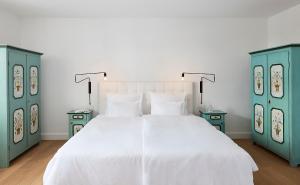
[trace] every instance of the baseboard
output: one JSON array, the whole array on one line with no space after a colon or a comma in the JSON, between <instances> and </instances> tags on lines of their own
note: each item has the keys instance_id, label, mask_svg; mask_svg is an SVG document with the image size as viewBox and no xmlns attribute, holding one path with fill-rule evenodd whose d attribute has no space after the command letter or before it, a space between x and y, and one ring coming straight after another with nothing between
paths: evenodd
<instances>
[{"instance_id":1,"label":"baseboard","mask_svg":"<svg viewBox=\"0 0 300 185\"><path fill-rule=\"evenodd\" d=\"M66 133L42 133L41 136L42 140L67 140L68 138L68 134Z\"/></svg>"},{"instance_id":2,"label":"baseboard","mask_svg":"<svg viewBox=\"0 0 300 185\"><path fill-rule=\"evenodd\" d=\"M247 139L251 138L251 132L229 132L227 133L226 133L230 138L235 139Z\"/></svg>"}]
</instances>

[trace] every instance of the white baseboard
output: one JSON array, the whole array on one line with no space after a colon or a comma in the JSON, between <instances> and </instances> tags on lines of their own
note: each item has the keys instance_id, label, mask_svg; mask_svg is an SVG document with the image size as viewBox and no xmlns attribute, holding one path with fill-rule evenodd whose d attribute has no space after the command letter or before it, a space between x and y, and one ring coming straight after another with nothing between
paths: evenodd
<instances>
[{"instance_id":1,"label":"white baseboard","mask_svg":"<svg viewBox=\"0 0 300 185\"><path fill-rule=\"evenodd\" d=\"M229 132L227 133L226 133L230 138L235 139L247 139L251 138L251 132Z\"/></svg>"},{"instance_id":2,"label":"white baseboard","mask_svg":"<svg viewBox=\"0 0 300 185\"><path fill-rule=\"evenodd\" d=\"M42 133L41 136L42 140L67 140L68 138L68 133Z\"/></svg>"}]
</instances>

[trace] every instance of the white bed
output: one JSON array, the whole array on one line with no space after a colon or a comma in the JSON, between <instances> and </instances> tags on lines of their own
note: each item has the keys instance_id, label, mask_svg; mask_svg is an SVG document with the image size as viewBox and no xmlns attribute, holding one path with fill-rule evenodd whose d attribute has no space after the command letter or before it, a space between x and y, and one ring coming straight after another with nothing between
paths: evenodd
<instances>
[{"instance_id":1,"label":"white bed","mask_svg":"<svg viewBox=\"0 0 300 185\"><path fill-rule=\"evenodd\" d=\"M257 166L249 154L232 141L231 139L211 125L204 119L196 116L144 116L143 135L143 159L144 163L143 170L144 185L234 185L253 185L253 177L252 173L257 170Z\"/></svg>"},{"instance_id":2,"label":"white bed","mask_svg":"<svg viewBox=\"0 0 300 185\"><path fill-rule=\"evenodd\" d=\"M44 174L43 183L45 185L141 185L142 177L142 118L109 118L98 116L92 120L78 133L62 146L48 164L48 165Z\"/></svg>"},{"instance_id":3,"label":"white bed","mask_svg":"<svg viewBox=\"0 0 300 185\"><path fill-rule=\"evenodd\" d=\"M205 120L197 116L188 115L182 116L161 116L147 115L140 117L118 117L112 118L101 116L95 118L77 134L68 141L55 155L48 165L43 178L44 185L167 185L253 185L253 171L257 171L257 166L249 154L237 145L224 134L213 127ZM192 83L138 83L110 83L103 86L102 96L110 92L147 93L148 91L155 92L168 92L190 93L187 108L191 111ZM149 101L147 95L143 105L144 112L149 112ZM100 106L100 111L103 115L104 108ZM105 100L101 97L101 103Z\"/></svg>"}]
</instances>

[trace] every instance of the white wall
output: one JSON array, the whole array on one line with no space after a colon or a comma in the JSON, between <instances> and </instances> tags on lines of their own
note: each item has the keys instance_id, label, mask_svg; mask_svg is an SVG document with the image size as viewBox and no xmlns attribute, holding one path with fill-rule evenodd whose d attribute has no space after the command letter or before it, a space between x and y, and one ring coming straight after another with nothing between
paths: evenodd
<instances>
[{"instance_id":1,"label":"white wall","mask_svg":"<svg viewBox=\"0 0 300 185\"><path fill-rule=\"evenodd\" d=\"M300 5L293 7L269 18L268 23L268 44L270 47L292 43L300 43Z\"/></svg>"},{"instance_id":2,"label":"white wall","mask_svg":"<svg viewBox=\"0 0 300 185\"><path fill-rule=\"evenodd\" d=\"M199 19L139 18L125 19L120 18L108 19L75 19L53 18L27 18L22 21L21 45L26 48L44 52L42 60L42 115L42 131L44 138L62 138L66 137L68 125L66 111L87 105L87 89L85 84L74 84L74 74L82 72L107 71L109 76L109 80L129 80L133 81L142 80L147 81L180 80L181 71L206 72L216 73L217 82L213 85L206 83L205 87L204 102L218 108L228 112L226 130L234 136L248 136L250 131L249 68L249 57L247 52L266 47L267 43L267 24L266 19L255 18L229 19ZM198 81L198 78L187 77L187 79ZM94 88L94 96L97 94Z\"/></svg>"},{"instance_id":3,"label":"white wall","mask_svg":"<svg viewBox=\"0 0 300 185\"><path fill-rule=\"evenodd\" d=\"M20 21L18 17L16 15L12 14L9 12L0 9L0 44L19 45L20 43Z\"/></svg>"}]
</instances>

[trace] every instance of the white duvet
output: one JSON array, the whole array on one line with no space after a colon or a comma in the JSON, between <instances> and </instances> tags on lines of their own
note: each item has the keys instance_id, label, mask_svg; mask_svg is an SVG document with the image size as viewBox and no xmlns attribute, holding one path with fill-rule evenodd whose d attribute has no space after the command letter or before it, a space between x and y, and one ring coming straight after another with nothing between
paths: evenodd
<instances>
[{"instance_id":1,"label":"white duvet","mask_svg":"<svg viewBox=\"0 0 300 185\"><path fill-rule=\"evenodd\" d=\"M98 116L89 122L82 130L69 140L66 144L61 147L49 163L46 169L43 180L44 185L141 185L142 177L142 118L109 118Z\"/></svg>"},{"instance_id":2,"label":"white duvet","mask_svg":"<svg viewBox=\"0 0 300 185\"><path fill-rule=\"evenodd\" d=\"M77 134L68 141L55 155L48 165L44 175L44 185L253 185L253 177L252 172L258 169L250 155L233 142L230 138L218 131L202 118L194 116L145 116L138 118L111 118L98 116L90 122Z\"/></svg>"},{"instance_id":3,"label":"white duvet","mask_svg":"<svg viewBox=\"0 0 300 185\"><path fill-rule=\"evenodd\" d=\"M236 144L224 134L213 127L205 120L199 117L193 116L144 116L143 147L143 159L144 163L143 170L143 179L144 185L253 185L253 171L257 171L257 167L250 155Z\"/></svg>"}]
</instances>

